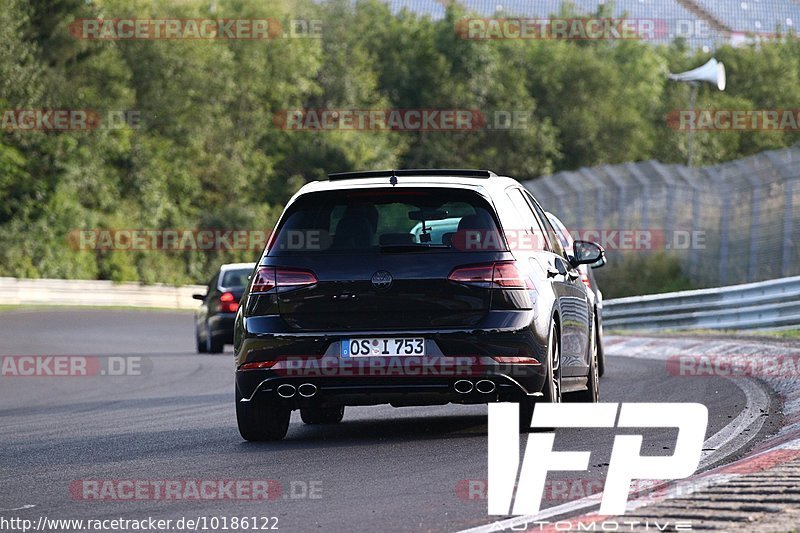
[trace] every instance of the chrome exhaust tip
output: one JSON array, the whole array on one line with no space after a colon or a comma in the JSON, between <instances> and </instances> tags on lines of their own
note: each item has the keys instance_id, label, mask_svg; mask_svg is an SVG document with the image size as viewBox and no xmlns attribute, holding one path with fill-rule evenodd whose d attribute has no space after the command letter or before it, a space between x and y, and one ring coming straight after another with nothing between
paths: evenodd
<instances>
[{"instance_id":1,"label":"chrome exhaust tip","mask_svg":"<svg viewBox=\"0 0 800 533\"><path fill-rule=\"evenodd\" d=\"M496 386L494 382L489 380L481 380L476 383L475 387L478 392L485 394L491 393L495 391Z\"/></svg>"},{"instance_id":2,"label":"chrome exhaust tip","mask_svg":"<svg viewBox=\"0 0 800 533\"><path fill-rule=\"evenodd\" d=\"M316 385L309 383L304 383L299 386L297 390L298 394L304 398L308 398L313 396L317 393L318 389Z\"/></svg>"},{"instance_id":3,"label":"chrome exhaust tip","mask_svg":"<svg viewBox=\"0 0 800 533\"><path fill-rule=\"evenodd\" d=\"M471 392L474 388L473 383L467 380L459 380L454 383L454 390L461 394L467 394Z\"/></svg>"},{"instance_id":4,"label":"chrome exhaust tip","mask_svg":"<svg viewBox=\"0 0 800 533\"><path fill-rule=\"evenodd\" d=\"M297 391L295 386L290 384L282 384L277 387L277 394L281 397L286 399L291 398L295 395Z\"/></svg>"}]
</instances>

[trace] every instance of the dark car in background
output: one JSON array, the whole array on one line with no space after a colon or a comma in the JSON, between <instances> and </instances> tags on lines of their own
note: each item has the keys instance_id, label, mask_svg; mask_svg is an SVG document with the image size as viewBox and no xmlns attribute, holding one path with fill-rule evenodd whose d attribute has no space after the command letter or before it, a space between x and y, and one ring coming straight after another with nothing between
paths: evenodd
<instances>
[{"instance_id":1,"label":"dark car in background","mask_svg":"<svg viewBox=\"0 0 800 533\"><path fill-rule=\"evenodd\" d=\"M197 353L221 353L226 344L233 344L233 328L240 301L256 263L223 264L207 286L206 294L194 294L193 298L201 300L202 304L195 313L195 334Z\"/></svg>"},{"instance_id":2,"label":"dark car in background","mask_svg":"<svg viewBox=\"0 0 800 533\"><path fill-rule=\"evenodd\" d=\"M605 361L603 347L603 323L602 319L603 301L603 296L592 269L603 267L606 263L605 254L597 263L590 265L579 265L578 269L581 275L581 280L591 292L594 302L596 322L595 329L597 337L596 342L598 353L598 370L599 376L603 376L605 372ZM564 224L556 216L547 211L546 215L556 231L556 233L568 255L573 255L573 244L574 240L571 234Z\"/></svg>"},{"instance_id":3,"label":"dark car in background","mask_svg":"<svg viewBox=\"0 0 800 533\"><path fill-rule=\"evenodd\" d=\"M540 205L516 180L480 170L405 170L332 174L329 181L308 183L290 199L254 272L236 318L234 347L236 358L236 409L240 434L247 440L278 440L286 435L291 411L298 408L305 423L334 423L342 420L345 406L389 403L394 406L485 403L501 401L520 403L520 427L527 429L535 402L560 402L567 392L577 401L597 402L599 396L594 325L594 307L576 267L597 261L604 251L594 243L576 241L573 257L567 255ZM525 233L536 246L511 246Z\"/></svg>"}]
</instances>

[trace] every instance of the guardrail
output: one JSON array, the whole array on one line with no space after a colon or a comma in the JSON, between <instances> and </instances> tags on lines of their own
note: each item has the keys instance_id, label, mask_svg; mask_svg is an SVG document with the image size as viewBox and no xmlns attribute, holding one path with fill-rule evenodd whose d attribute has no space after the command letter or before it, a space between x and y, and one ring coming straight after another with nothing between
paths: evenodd
<instances>
[{"instance_id":1,"label":"guardrail","mask_svg":"<svg viewBox=\"0 0 800 533\"><path fill-rule=\"evenodd\" d=\"M163 284L145 285L138 283L116 283L109 281L45 279L23 279L0 277L0 297L3 304L20 305L62 305L85 306L115 306L184 309L193 309L199 306L199 302L192 299L192 293L205 293L207 287L194 285L176 287Z\"/></svg>"},{"instance_id":2,"label":"guardrail","mask_svg":"<svg viewBox=\"0 0 800 533\"><path fill-rule=\"evenodd\" d=\"M724 329L786 329L800 327L800 276L715 288L606 300L603 305L603 320L605 328L627 330L645 329L649 330Z\"/></svg>"},{"instance_id":3,"label":"guardrail","mask_svg":"<svg viewBox=\"0 0 800 533\"><path fill-rule=\"evenodd\" d=\"M603 320L605 328L626 330L741 329L776 329L800 327L800 276L718 288L605 300L603 307ZM176 287L163 284L145 285L138 283L116 283L108 281L44 279L23 279L0 277L0 299L4 304L31 305L111 306L153 308L194 309L200 304L190 296L194 293L204 293L206 288L200 284Z\"/></svg>"}]
</instances>

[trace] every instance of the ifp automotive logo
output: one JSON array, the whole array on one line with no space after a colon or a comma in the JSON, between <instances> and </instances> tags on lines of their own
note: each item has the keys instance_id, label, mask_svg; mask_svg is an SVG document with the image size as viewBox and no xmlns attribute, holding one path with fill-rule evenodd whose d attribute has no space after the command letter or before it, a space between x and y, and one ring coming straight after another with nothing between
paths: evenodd
<instances>
[{"instance_id":1,"label":"ifp automotive logo","mask_svg":"<svg viewBox=\"0 0 800 533\"><path fill-rule=\"evenodd\" d=\"M695 403L623 403L573 404L541 404L535 407L530 428L678 428L678 433L673 456L641 456L642 435L630 434L615 436L599 513L606 516L619 516L625 513L631 482L635 480L668 480L681 479L692 475L698 467L708 421L708 410L704 405ZM587 451L553 451L555 432L531 433L528 438L524 457L520 469L518 418L519 405L515 403L489 404L488 435L488 514L493 515L525 515L539 512L548 471L588 471L591 452Z\"/></svg>"}]
</instances>

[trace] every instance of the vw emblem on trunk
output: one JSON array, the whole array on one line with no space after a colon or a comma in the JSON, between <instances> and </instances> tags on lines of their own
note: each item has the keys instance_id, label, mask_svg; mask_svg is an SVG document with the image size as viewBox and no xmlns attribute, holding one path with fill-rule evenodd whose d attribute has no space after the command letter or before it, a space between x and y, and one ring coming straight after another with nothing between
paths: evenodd
<instances>
[{"instance_id":1,"label":"vw emblem on trunk","mask_svg":"<svg viewBox=\"0 0 800 533\"><path fill-rule=\"evenodd\" d=\"M387 289L392 285L393 279L390 273L382 270L377 272L372 275L371 281L373 285L376 289Z\"/></svg>"}]
</instances>

